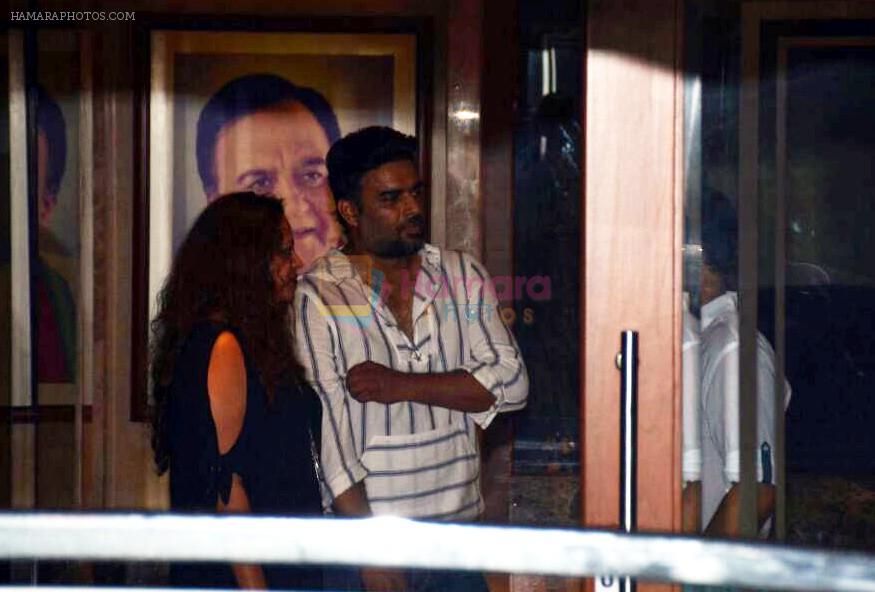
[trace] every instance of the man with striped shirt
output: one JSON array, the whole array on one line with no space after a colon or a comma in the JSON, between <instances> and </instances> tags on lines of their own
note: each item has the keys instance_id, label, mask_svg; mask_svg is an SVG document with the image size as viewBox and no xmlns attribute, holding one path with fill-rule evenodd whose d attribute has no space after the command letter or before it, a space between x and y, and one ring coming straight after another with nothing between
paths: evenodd
<instances>
[{"instance_id":1,"label":"man with striped shirt","mask_svg":"<svg viewBox=\"0 0 875 592\"><path fill-rule=\"evenodd\" d=\"M298 351L307 376L323 402L322 470L336 512L345 515L390 515L439 520L475 520L482 512L477 431L486 428L497 413L524 408L528 389L527 373L514 337L502 322L492 281L482 265L465 254L443 250L424 242L423 185L416 167L416 140L391 129L372 127L351 134L334 144L327 157L329 179L341 219L348 230L348 243L343 251L329 251L299 282L296 305Z\"/></svg>"}]
</instances>

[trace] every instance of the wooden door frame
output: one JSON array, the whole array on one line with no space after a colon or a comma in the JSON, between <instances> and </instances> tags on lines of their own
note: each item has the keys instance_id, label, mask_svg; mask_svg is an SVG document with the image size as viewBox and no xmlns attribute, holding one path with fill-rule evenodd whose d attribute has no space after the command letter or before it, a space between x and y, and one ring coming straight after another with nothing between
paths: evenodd
<instances>
[{"instance_id":1,"label":"wooden door frame","mask_svg":"<svg viewBox=\"0 0 875 592\"><path fill-rule=\"evenodd\" d=\"M638 442L638 529L642 531L679 531L681 526L681 396L680 391L683 180L682 160L683 84L681 57L683 0L637 0L622 3L594 0L589 4L585 69L585 131L582 240L583 258L581 361L583 372L581 399L582 522L585 527L617 528L619 521L619 399L620 376L615 366L621 331L628 329L639 331Z\"/></svg>"}]
</instances>

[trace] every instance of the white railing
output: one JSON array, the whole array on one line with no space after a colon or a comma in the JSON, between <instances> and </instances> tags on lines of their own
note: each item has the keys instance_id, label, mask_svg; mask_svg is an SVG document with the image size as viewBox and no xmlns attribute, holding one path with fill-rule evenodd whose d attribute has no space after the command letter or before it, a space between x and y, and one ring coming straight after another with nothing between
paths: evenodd
<instances>
[{"instance_id":1,"label":"white railing","mask_svg":"<svg viewBox=\"0 0 875 592\"><path fill-rule=\"evenodd\" d=\"M628 576L639 580L766 589L857 591L875 591L875 555L809 550L769 544L715 541L692 537L585 530L571 530L427 523L394 518L373 518L356 520L253 517L184 516L169 514L0 513L0 558L11 560L216 561L360 565L468 570L575 577L603 575Z\"/></svg>"}]
</instances>

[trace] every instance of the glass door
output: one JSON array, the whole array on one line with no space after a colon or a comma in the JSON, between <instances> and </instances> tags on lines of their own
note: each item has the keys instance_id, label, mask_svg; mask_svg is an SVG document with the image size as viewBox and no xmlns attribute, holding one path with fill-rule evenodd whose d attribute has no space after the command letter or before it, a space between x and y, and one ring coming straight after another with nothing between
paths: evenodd
<instances>
[{"instance_id":1,"label":"glass door","mask_svg":"<svg viewBox=\"0 0 875 592\"><path fill-rule=\"evenodd\" d=\"M684 239L685 350L692 354L684 362L684 505L688 531L713 535L773 538L801 544L870 549L875 520L867 510L875 501L873 419L873 363L871 306L875 273L869 254L873 248L875 123L871 106L875 100L875 11L865 3L802 5L751 2L738 5L690 1L685 4L684 105L685 172Z\"/></svg>"}]
</instances>

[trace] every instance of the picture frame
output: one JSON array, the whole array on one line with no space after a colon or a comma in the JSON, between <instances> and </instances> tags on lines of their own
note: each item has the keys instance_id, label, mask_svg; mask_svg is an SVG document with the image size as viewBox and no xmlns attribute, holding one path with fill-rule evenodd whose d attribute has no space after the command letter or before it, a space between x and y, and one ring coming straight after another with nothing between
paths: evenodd
<instances>
[{"instance_id":1,"label":"picture frame","mask_svg":"<svg viewBox=\"0 0 875 592\"><path fill-rule=\"evenodd\" d=\"M149 420L149 343L151 322L157 311L157 300L175 251L194 219L214 196L233 190L246 190L245 186L227 186L219 170L212 188L205 163L215 162L219 141L198 143L198 120L210 100L233 85L259 84L278 77L299 88L312 89L326 100L336 117L340 136L369 125L387 125L419 138L421 166L425 177L429 172L428 105L428 78L423 70L426 30L422 22L344 22L287 23L284 30L276 23L254 32L252 22L206 30L159 26L140 31L148 51L141 66L139 143L141 150L135 182L140 189L135 203L131 388L131 421ZM219 132L225 131L252 112L225 121ZM326 246L335 241L328 236Z\"/></svg>"},{"instance_id":2,"label":"picture frame","mask_svg":"<svg viewBox=\"0 0 875 592\"><path fill-rule=\"evenodd\" d=\"M33 66L35 60L29 58L27 38L23 32L10 33L9 48L10 62L19 61L8 82L13 115L10 119L10 184L15 199L10 213L12 261L10 283L17 286L32 284L29 290L12 290L11 315L14 331L13 382L11 405L17 408L38 406L67 407L92 404L93 333L93 171L92 36L86 32L58 28L37 31L30 47L39 57L39 70ZM38 332L42 343L37 350L34 340ZM27 361L35 357L35 366Z\"/></svg>"},{"instance_id":3,"label":"picture frame","mask_svg":"<svg viewBox=\"0 0 875 592\"><path fill-rule=\"evenodd\" d=\"M60 27L35 30L11 30L6 37L4 55L11 66L4 88L9 97L9 169L4 173L12 195L8 215L9 275L1 279L10 290L7 329L12 353L6 373L10 386L2 410L8 424L8 447L15 462L11 465L12 487L8 493L13 506L28 507L35 503L37 483L51 481L57 507L72 505L82 497L82 477L87 424L92 421L95 400L94 293L93 35L89 32ZM57 451L35 464L41 445Z\"/></svg>"}]
</instances>

